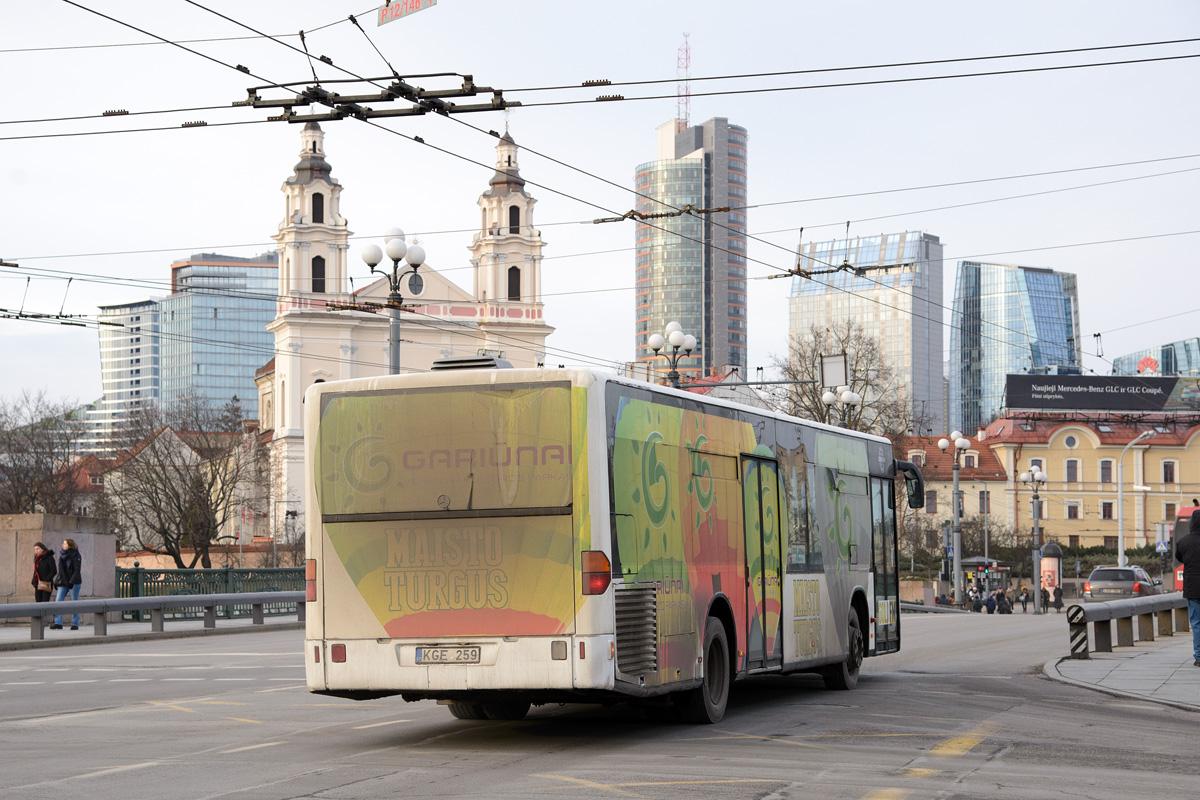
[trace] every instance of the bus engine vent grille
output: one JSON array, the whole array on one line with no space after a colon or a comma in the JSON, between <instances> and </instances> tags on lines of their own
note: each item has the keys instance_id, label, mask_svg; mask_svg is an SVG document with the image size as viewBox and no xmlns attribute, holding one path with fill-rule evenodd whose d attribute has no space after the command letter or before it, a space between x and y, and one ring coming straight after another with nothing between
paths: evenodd
<instances>
[{"instance_id":1,"label":"bus engine vent grille","mask_svg":"<svg viewBox=\"0 0 1200 800\"><path fill-rule=\"evenodd\" d=\"M614 592L616 611L616 635L617 667L620 672L629 675L641 675L657 671L657 616L656 587L624 589Z\"/></svg>"}]
</instances>

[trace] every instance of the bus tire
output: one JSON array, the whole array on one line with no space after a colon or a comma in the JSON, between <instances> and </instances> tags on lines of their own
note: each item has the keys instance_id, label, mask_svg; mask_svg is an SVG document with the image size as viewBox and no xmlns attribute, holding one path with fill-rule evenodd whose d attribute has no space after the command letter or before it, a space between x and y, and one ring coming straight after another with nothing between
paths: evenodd
<instances>
[{"instance_id":1,"label":"bus tire","mask_svg":"<svg viewBox=\"0 0 1200 800\"><path fill-rule=\"evenodd\" d=\"M825 688L833 690L851 690L857 685L864 653L864 643L862 630L857 611L851 608L849 612L848 623L848 652L845 661L839 663L826 666L822 672Z\"/></svg>"},{"instance_id":2,"label":"bus tire","mask_svg":"<svg viewBox=\"0 0 1200 800\"><path fill-rule=\"evenodd\" d=\"M455 702L446 705L450 712L455 718L463 720L482 720L487 718L483 706L477 703L467 703Z\"/></svg>"},{"instance_id":3,"label":"bus tire","mask_svg":"<svg viewBox=\"0 0 1200 800\"><path fill-rule=\"evenodd\" d=\"M704 674L700 686L689 691L681 710L684 721L699 724L712 724L721 721L726 709L732 680L727 635L723 624L716 617L708 617L705 628L703 655Z\"/></svg>"},{"instance_id":4,"label":"bus tire","mask_svg":"<svg viewBox=\"0 0 1200 800\"><path fill-rule=\"evenodd\" d=\"M482 710L487 719L496 720L514 721L523 719L530 709L530 702L517 701L502 701L482 703Z\"/></svg>"}]
</instances>

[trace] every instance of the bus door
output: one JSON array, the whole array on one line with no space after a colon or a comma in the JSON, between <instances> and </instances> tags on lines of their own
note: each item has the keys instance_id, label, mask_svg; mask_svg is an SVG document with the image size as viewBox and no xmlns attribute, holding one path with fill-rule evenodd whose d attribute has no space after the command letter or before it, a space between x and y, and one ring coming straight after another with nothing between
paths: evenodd
<instances>
[{"instance_id":1,"label":"bus door","mask_svg":"<svg viewBox=\"0 0 1200 800\"><path fill-rule=\"evenodd\" d=\"M745 669L755 669L782 664L780 628L782 604L782 562L780 528L780 498L777 461L751 456L742 456L744 532L746 544L747 646Z\"/></svg>"},{"instance_id":2,"label":"bus door","mask_svg":"<svg viewBox=\"0 0 1200 800\"><path fill-rule=\"evenodd\" d=\"M894 499L891 481L875 478L871 478L872 530L872 563L875 609L875 652L881 653L899 650L899 614L898 575Z\"/></svg>"}]
</instances>

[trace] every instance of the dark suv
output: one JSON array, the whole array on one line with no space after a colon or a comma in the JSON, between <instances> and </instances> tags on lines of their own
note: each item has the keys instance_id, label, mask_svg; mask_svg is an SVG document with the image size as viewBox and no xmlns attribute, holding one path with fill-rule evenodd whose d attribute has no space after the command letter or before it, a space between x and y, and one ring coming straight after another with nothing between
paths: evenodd
<instances>
[{"instance_id":1,"label":"dark suv","mask_svg":"<svg viewBox=\"0 0 1200 800\"><path fill-rule=\"evenodd\" d=\"M1123 567L1113 566L1102 566L1093 570L1083 587L1083 597L1085 601L1097 602L1127 598L1140 597L1162 593L1162 580L1151 579L1142 568L1134 566Z\"/></svg>"}]
</instances>

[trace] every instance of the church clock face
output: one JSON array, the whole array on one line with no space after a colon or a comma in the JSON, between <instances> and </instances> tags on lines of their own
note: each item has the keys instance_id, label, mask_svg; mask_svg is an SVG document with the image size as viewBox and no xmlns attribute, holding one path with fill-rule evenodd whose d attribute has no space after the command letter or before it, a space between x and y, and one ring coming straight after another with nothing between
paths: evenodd
<instances>
[{"instance_id":1,"label":"church clock face","mask_svg":"<svg viewBox=\"0 0 1200 800\"><path fill-rule=\"evenodd\" d=\"M414 273L408 278L408 293L412 296L419 296L423 292L424 284L423 278L420 274Z\"/></svg>"}]
</instances>

